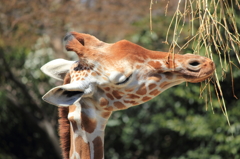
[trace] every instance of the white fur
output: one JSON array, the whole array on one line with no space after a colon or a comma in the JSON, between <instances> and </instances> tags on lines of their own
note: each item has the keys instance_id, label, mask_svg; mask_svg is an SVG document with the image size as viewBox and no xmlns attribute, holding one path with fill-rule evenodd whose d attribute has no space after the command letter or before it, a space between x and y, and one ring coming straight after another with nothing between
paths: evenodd
<instances>
[{"instance_id":1,"label":"white fur","mask_svg":"<svg viewBox=\"0 0 240 159\"><path fill-rule=\"evenodd\" d=\"M110 81L114 83L118 83L124 81L127 77L120 72L114 71L110 74L109 78L110 80Z\"/></svg>"}]
</instances>

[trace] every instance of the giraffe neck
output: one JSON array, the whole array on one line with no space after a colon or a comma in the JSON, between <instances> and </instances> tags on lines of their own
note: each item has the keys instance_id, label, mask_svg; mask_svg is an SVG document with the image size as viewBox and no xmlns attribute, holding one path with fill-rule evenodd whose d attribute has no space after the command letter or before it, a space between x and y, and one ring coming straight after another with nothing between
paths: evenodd
<instances>
[{"instance_id":1,"label":"giraffe neck","mask_svg":"<svg viewBox=\"0 0 240 159\"><path fill-rule=\"evenodd\" d=\"M103 159L104 157L104 132L106 124L107 124L108 118L111 114L111 112L104 112L93 108L83 102L75 104L69 107L69 111L68 118L70 122L70 149L69 158L72 159ZM107 118L102 118L103 115L107 116Z\"/></svg>"}]
</instances>

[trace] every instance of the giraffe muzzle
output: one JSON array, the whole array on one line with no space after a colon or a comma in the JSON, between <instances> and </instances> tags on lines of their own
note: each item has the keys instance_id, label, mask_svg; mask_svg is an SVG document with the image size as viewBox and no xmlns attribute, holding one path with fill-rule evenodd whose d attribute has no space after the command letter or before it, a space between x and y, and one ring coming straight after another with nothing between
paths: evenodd
<instances>
[{"instance_id":1,"label":"giraffe muzzle","mask_svg":"<svg viewBox=\"0 0 240 159\"><path fill-rule=\"evenodd\" d=\"M213 73L215 69L215 66L212 60L208 58L196 55L192 55L186 54L186 58L190 58L184 63L185 70L184 68L183 74L184 78L189 82L195 83L200 82L210 77Z\"/></svg>"}]
</instances>

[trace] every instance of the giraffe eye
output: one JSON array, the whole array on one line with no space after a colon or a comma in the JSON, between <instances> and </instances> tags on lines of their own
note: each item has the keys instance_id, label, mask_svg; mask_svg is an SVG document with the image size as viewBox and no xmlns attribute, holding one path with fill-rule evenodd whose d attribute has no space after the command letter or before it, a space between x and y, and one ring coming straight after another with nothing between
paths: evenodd
<instances>
[{"instance_id":1,"label":"giraffe eye","mask_svg":"<svg viewBox=\"0 0 240 159\"><path fill-rule=\"evenodd\" d=\"M124 84L129 81L130 77L131 79L132 73L131 75L127 77L124 81L116 83L116 85L119 85Z\"/></svg>"}]
</instances>

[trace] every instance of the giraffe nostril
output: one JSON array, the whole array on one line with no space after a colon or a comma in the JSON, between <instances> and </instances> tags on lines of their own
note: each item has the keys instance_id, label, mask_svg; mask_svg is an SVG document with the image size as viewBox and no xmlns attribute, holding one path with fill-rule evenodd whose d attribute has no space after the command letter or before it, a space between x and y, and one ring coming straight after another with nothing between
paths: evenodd
<instances>
[{"instance_id":1,"label":"giraffe nostril","mask_svg":"<svg viewBox=\"0 0 240 159\"><path fill-rule=\"evenodd\" d=\"M189 71L198 72L201 68L201 62L198 61L200 60L193 59L191 61L190 59L187 63L187 68Z\"/></svg>"},{"instance_id":2,"label":"giraffe nostril","mask_svg":"<svg viewBox=\"0 0 240 159\"><path fill-rule=\"evenodd\" d=\"M188 63L190 64L189 65L193 66L197 66L201 64L197 61L192 61Z\"/></svg>"}]
</instances>

